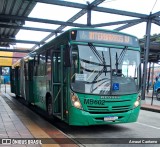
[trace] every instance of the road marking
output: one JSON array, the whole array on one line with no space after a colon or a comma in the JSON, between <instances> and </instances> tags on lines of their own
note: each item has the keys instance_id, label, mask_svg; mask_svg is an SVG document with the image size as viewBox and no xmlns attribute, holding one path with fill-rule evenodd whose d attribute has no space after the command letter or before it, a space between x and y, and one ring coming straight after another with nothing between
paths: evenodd
<instances>
[{"instance_id":1,"label":"road marking","mask_svg":"<svg viewBox=\"0 0 160 147\"><path fill-rule=\"evenodd\" d=\"M138 122L135 122L138 124L152 128L156 129L160 129L160 128L153 126L142 123Z\"/></svg>"}]
</instances>

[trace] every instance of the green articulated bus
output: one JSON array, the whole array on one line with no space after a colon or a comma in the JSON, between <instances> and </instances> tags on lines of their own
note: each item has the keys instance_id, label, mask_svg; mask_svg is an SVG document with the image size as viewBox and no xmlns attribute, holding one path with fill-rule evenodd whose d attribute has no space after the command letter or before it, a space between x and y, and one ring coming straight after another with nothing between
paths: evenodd
<instances>
[{"instance_id":1,"label":"green articulated bus","mask_svg":"<svg viewBox=\"0 0 160 147\"><path fill-rule=\"evenodd\" d=\"M48 114L59 118L70 125L82 126L111 124L135 122L139 115L141 99L140 92L141 83L140 78L141 78L140 67L140 48L137 37L118 32L93 28L74 28L65 32L44 45L38 49L34 50L25 57L13 65L11 77L11 91L17 96L23 97L28 104L33 104L47 112Z\"/></svg>"}]
</instances>

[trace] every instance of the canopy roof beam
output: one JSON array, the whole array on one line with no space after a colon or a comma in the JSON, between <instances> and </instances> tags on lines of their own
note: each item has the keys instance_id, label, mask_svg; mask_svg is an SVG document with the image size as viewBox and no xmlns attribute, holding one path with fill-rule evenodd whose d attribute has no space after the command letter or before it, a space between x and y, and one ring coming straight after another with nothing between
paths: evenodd
<instances>
[{"instance_id":1,"label":"canopy roof beam","mask_svg":"<svg viewBox=\"0 0 160 147\"><path fill-rule=\"evenodd\" d=\"M70 18L67 22L72 23L76 20L82 16L86 13L87 13L87 10L85 9L80 10L77 14L76 14ZM98 5L104 1L106 0L96 0L94 1L90 4L90 8L96 7ZM41 40L42 42L43 40L43 42L47 40L54 35L56 34L54 33L50 33L48 36ZM62 25L55 30L60 31L61 31L68 25L64 24L66 25ZM34 49L38 46L36 45L31 48Z\"/></svg>"},{"instance_id":2,"label":"canopy roof beam","mask_svg":"<svg viewBox=\"0 0 160 147\"><path fill-rule=\"evenodd\" d=\"M157 12L150 15L151 18L155 18L160 16L160 11Z\"/></svg>"},{"instance_id":3,"label":"canopy roof beam","mask_svg":"<svg viewBox=\"0 0 160 147\"><path fill-rule=\"evenodd\" d=\"M132 20L128 20L120 21L112 22L97 24L93 24L92 27L101 27L106 26L117 25L121 24L132 23L142 21L147 21L147 19L134 19Z\"/></svg>"},{"instance_id":4,"label":"canopy roof beam","mask_svg":"<svg viewBox=\"0 0 160 147\"><path fill-rule=\"evenodd\" d=\"M92 5L93 6L92 10L100 12L104 12L114 14L116 14L128 16L142 18L146 18L148 15L137 13L125 11L113 9L101 7L97 7L97 5L98 5L103 2L103 1L99 3L95 1L94 1ZM76 3L72 2L55 0L54 1L52 0L36 0L34 1L44 3L58 5L63 6L76 8L83 9L87 9L88 5Z\"/></svg>"},{"instance_id":5,"label":"canopy roof beam","mask_svg":"<svg viewBox=\"0 0 160 147\"><path fill-rule=\"evenodd\" d=\"M41 28L27 27L20 26L14 25L0 24L0 27L3 28L7 28L16 29L29 30L36 31L49 32L62 33L62 31L58 31L50 29Z\"/></svg>"},{"instance_id":6,"label":"canopy roof beam","mask_svg":"<svg viewBox=\"0 0 160 147\"><path fill-rule=\"evenodd\" d=\"M154 20L152 22L157 25L160 26L160 21Z\"/></svg>"},{"instance_id":7,"label":"canopy roof beam","mask_svg":"<svg viewBox=\"0 0 160 147\"><path fill-rule=\"evenodd\" d=\"M34 22L45 23L52 24L65 25L69 26L82 27L86 27L87 25L77 23L67 22L61 21L51 20L38 18L28 17L19 16L9 15L0 15L1 20L2 19L15 20L22 20Z\"/></svg>"},{"instance_id":8,"label":"canopy roof beam","mask_svg":"<svg viewBox=\"0 0 160 147\"><path fill-rule=\"evenodd\" d=\"M115 29L113 30L119 31L127 28L138 24L142 22L144 22L144 20L142 18L141 20L131 23L126 24L122 26Z\"/></svg>"},{"instance_id":9,"label":"canopy roof beam","mask_svg":"<svg viewBox=\"0 0 160 147\"><path fill-rule=\"evenodd\" d=\"M44 44L44 42L42 43L43 42L33 41L23 40L19 40L7 38L0 38L0 42L4 42L17 43L21 43L32 44L36 44L41 45L39 44Z\"/></svg>"},{"instance_id":10,"label":"canopy roof beam","mask_svg":"<svg viewBox=\"0 0 160 147\"><path fill-rule=\"evenodd\" d=\"M0 56L0 58L22 58L24 57L19 57L11 56L13 57L9 56Z\"/></svg>"},{"instance_id":11,"label":"canopy roof beam","mask_svg":"<svg viewBox=\"0 0 160 147\"><path fill-rule=\"evenodd\" d=\"M31 50L25 49L10 49L4 48L0 48L0 51L11 52L16 52L27 53L31 52Z\"/></svg>"}]
</instances>

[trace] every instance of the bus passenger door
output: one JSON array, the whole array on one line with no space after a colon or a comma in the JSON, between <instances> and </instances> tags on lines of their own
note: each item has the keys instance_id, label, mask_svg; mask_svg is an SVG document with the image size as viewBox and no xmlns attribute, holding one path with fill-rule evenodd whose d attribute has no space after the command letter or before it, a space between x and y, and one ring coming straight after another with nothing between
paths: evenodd
<instances>
[{"instance_id":1,"label":"bus passenger door","mask_svg":"<svg viewBox=\"0 0 160 147\"><path fill-rule=\"evenodd\" d=\"M52 58L52 77L53 89L52 87L53 93L53 114L57 116L58 117L63 120L66 117L64 112L66 111L67 103L67 98L66 81L67 81L66 79L67 73L65 67L63 65L63 49L60 50L62 51L57 50L53 51Z\"/></svg>"},{"instance_id":2,"label":"bus passenger door","mask_svg":"<svg viewBox=\"0 0 160 147\"><path fill-rule=\"evenodd\" d=\"M28 105L34 102L33 99L33 70L34 66L33 68L34 64L33 66L33 60L28 60L28 62L25 62L25 69L24 67L25 73L25 88L26 100Z\"/></svg>"},{"instance_id":3,"label":"bus passenger door","mask_svg":"<svg viewBox=\"0 0 160 147\"><path fill-rule=\"evenodd\" d=\"M11 69L10 72L11 70L10 74L11 86L11 92L14 93L15 93L15 69Z\"/></svg>"},{"instance_id":4,"label":"bus passenger door","mask_svg":"<svg viewBox=\"0 0 160 147\"><path fill-rule=\"evenodd\" d=\"M20 96L20 67L16 67L15 70L15 91L16 97L19 96Z\"/></svg>"}]
</instances>

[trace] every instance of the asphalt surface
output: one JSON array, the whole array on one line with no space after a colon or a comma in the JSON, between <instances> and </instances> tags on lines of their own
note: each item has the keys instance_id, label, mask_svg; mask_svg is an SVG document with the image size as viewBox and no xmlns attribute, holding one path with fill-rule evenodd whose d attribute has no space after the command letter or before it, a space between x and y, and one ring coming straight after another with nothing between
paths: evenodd
<instances>
[{"instance_id":1,"label":"asphalt surface","mask_svg":"<svg viewBox=\"0 0 160 147\"><path fill-rule=\"evenodd\" d=\"M160 144L146 144L141 143L135 144L129 144L129 141L141 141L141 142L150 140L154 140L159 142L160 143L160 120L159 113L142 110L141 109L138 121L134 123L121 124L100 126L79 127L69 127L69 126L62 123L62 122L58 124L56 123L55 125L69 136L73 138L83 146L89 147L94 146L98 147L102 146L116 146L120 147L127 146L136 146L159 147L160 145ZM110 142L114 144L109 144ZM125 144L122 143L124 142Z\"/></svg>"}]
</instances>

